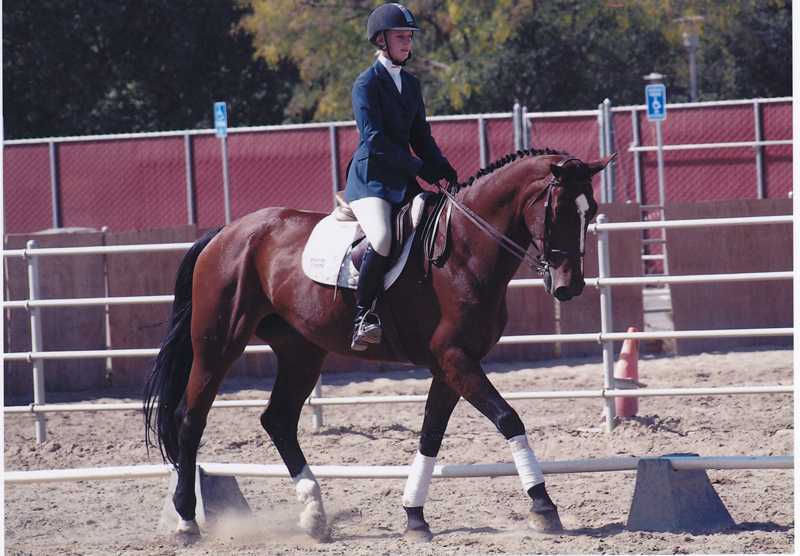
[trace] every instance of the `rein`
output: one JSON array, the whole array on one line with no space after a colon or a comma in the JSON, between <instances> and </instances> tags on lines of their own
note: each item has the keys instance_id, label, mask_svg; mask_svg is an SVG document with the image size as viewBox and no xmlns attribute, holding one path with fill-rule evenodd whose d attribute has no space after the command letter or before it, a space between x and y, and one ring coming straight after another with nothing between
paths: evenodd
<instances>
[{"instance_id":1,"label":"rein","mask_svg":"<svg viewBox=\"0 0 800 556\"><path fill-rule=\"evenodd\" d=\"M465 216L503 248L522 262L526 263L540 274L544 274L550 265L546 255L550 252L556 252L556 250L548 251L549 227L550 222L549 209L553 187L560 185L560 181L553 177L546 186L533 200L530 204L531 207L547 193L547 198L545 206L545 228L543 236L541 250L533 243L539 254L535 257L531 256L526 249L507 236L503 234L479 215L456 199L454 195L437 181L435 185L445 196L450 206L454 206L462 212ZM437 263L433 256L431 247L430 251L426 249L428 260ZM445 233L449 230L449 209L448 212L448 222ZM437 220L441 210L437 212L435 220Z\"/></svg>"}]
</instances>

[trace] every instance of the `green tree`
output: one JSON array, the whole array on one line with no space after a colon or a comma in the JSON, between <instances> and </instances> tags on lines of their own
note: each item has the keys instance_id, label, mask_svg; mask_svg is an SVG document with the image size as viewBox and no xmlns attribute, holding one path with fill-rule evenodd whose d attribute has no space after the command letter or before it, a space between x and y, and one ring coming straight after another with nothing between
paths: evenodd
<instances>
[{"instance_id":1,"label":"green tree","mask_svg":"<svg viewBox=\"0 0 800 556\"><path fill-rule=\"evenodd\" d=\"M297 84L288 112L290 117L298 121L352 118L350 92L355 77L372 62L375 49L366 38L366 23L369 13L382 2L355 0L331 1L263 0L248 0L253 14L244 18L244 27L254 34L259 55L274 65L287 58L298 66L302 83ZM408 67L426 86L426 99L430 113L443 113L463 108L467 99L481 91L485 85L471 80L476 69L491 65L515 32L529 3L512 0L410 0L406 4L413 12L424 31L415 38L414 56Z\"/></svg>"},{"instance_id":2,"label":"green tree","mask_svg":"<svg viewBox=\"0 0 800 556\"><path fill-rule=\"evenodd\" d=\"M790 0L749 0L736 2L704 2L719 6L700 6L706 10L698 13L705 18L701 36L701 47L699 51L700 96L702 100L783 96L792 96L792 34L791 25L792 17Z\"/></svg>"},{"instance_id":3,"label":"green tree","mask_svg":"<svg viewBox=\"0 0 800 556\"><path fill-rule=\"evenodd\" d=\"M263 59L255 59L251 36L237 24L247 8L235 2L193 2L189 0L142 0L135 2L109 2L102 0L8 0L3 4L4 106L6 137L13 138L94 133L107 133L207 127L211 126L211 106L216 99L229 101L233 125L280 123L298 73L287 60L269 68Z\"/></svg>"},{"instance_id":4,"label":"green tree","mask_svg":"<svg viewBox=\"0 0 800 556\"><path fill-rule=\"evenodd\" d=\"M617 104L642 103L643 76L653 70L667 75L671 101L689 100L688 62L678 19L688 15L704 15L699 54L701 99L791 95L791 4L789 0L609 0L487 1L409 0L407 4L424 30L415 40L415 54L408 68L422 79L429 113L508 111L516 98L533 110L591 109L608 96ZM287 59L299 65L301 82L296 85L287 113L295 121L351 118L350 87L356 76L371 60L373 49L366 40L364 27L369 12L381 2L358 0L329 1L249 0L253 12L242 23L254 36L259 54L273 65Z\"/></svg>"}]
</instances>

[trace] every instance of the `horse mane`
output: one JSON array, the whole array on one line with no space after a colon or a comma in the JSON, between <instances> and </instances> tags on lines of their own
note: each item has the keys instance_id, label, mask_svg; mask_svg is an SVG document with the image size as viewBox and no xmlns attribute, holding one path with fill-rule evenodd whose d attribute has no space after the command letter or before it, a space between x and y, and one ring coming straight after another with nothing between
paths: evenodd
<instances>
[{"instance_id":1,"label":"horse mane","mask_svg":"<svg viewBox=\"0 0 800 556\"><path fill-rule=\"evenodd\" d=\"M485 168L481 169L467 180L458 184L453 192L454 193L459 191L463 188L471 186L476 180L490 174L516 160L527 156L558 155L571 156L568 152L547 148L543 149L530 149L520 150L511 153L491 163Z\"/></svg>"}]
</instances>

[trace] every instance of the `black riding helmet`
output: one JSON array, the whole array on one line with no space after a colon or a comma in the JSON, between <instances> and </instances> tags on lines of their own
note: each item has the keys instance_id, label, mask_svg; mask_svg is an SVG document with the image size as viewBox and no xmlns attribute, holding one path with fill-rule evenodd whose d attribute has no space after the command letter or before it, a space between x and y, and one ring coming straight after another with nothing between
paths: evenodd
<instances>
[{"instance_id":1,"label":"black riding helmet","mask_svg":"<svg viewBox=\"0 0 800 556\"><path fill-rule=\"evenodd\" d=\"M386 3L373 10L368 19L367 26L367 37L370 42L376 46L380 47L377 41L377 36L382 33L388 30L399 30L422 31L417 25L413 14L404 6L398 3ZM402 61L392 60L395 64L403 65L411 58L411 54L407 59Z\"/></svg>"}]
</instances>

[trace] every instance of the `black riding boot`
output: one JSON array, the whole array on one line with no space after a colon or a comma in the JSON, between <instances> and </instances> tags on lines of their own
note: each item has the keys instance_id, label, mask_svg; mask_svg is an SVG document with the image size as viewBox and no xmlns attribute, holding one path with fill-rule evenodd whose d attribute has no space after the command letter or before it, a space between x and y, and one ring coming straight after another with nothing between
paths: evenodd
<instances>
[{"instance_id":1,"label":"black riding boot","mask_svg":"<svg viewBox=\"0 0 800 556\"><path fill-rule=\"evenodd\" d=\"M366 250L361 265L356 293L356 312L351 349L355 351L365 351L369 344L380 344L382 331L380 320L377 314L373 312L374 304L378 294L383 290L383 281L388 261L388 257L383 256L378 253L369 245Z\"/></svg>"}]
</instances>

